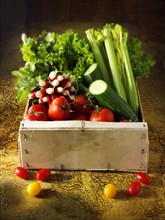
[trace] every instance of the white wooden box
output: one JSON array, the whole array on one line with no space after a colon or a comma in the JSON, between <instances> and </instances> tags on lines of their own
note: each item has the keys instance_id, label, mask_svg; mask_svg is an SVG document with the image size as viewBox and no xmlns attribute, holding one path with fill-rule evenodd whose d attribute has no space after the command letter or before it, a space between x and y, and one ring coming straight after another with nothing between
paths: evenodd
<instances>
[{"instance_id":1,"label":"white wooden box","mask_svg":"<svg viewBox=\"0 0 165 220\"><path fill-rule=\"evenodd\" d=\"M149 147L148 132L148 126L146 122L121 122L123 123L116 122L112 123L108 122L73 121L49 121L45 122L41 121L22 121L19 130L19 151L20 165L28 169L35 169L48 168L56 170L99 170L136 172L138 171L147 172L148 166Z\"/></svg>"}]
</instances>

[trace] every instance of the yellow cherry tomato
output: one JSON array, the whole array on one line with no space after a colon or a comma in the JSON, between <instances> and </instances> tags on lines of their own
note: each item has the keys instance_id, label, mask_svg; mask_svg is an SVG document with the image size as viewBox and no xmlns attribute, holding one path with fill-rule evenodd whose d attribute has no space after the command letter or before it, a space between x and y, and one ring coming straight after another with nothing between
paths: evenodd
<instances>
[{"instance_id":1,"label":"yellow cherry tomato","mask_svg":"<svg viewBox=\"0 0 165 220\"><path fill-rule=\"evenodd\" d=\"M34 196L38 195L41 191L41 185L37 182L31 182L27 187L27 193L32 196Z\"/></svg>"},{"instance_id":2,"label":"yellow cherry tomato","mask_svg":"<svg viewBox=\"0 0 165 220\"><path fill-rule=\"evenodd\" d=\"M104 195L109 198L114 198L116 194L116 186L113 184L110 183L108 184L104 187Z\"/></svg>"}]
</instances>

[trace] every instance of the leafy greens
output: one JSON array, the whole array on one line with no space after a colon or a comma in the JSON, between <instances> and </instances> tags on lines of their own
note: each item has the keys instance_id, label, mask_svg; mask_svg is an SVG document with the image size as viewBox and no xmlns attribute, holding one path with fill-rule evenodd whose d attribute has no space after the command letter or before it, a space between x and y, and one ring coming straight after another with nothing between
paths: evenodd
<instances>
[{"instance_id":1,"label":"leafy greens","mask_svg":"<svg viewBox=\"0 0 165 220\"><path fill-rule=\"evenodd\" d=\"M63 72L67 73L74 81L78 82L82 81L82 76L87 68L94 63L94 56L91 50L88 40L77 33L74 30L70 29L62 34L47 32L43 32L37 37L27 37L26 34L22 34L22 40L23 42L20 46L20 50L23 56L23 59L26 63L24 67L19 68L19 70L13 71L12 74L16 76L18 79L16 86L18 93L17 99L19 103L20 102L27 98L28 94L31 90L34 90L40 79L45 80L48 76L49 72L56 69Z\"/></svg>"}]
</instances>

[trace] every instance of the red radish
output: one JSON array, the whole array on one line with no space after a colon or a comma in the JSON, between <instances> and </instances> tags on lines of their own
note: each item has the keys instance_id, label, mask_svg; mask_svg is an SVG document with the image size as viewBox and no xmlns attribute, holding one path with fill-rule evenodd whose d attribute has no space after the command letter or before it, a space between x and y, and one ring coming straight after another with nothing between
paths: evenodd
<instances>
[{"instance_id":1,"label":"red radish","mask_svg":"<svg viewBox=\"0 0 165 220\"><path fill-rule=\"evenodd\" d=\"M38 99L39 103L39 104L43 104L44 102L42 98L40 98Z\"/></svg>"},{"instance_id":2,"label":"red radish","mask_svg":"<svg viewBox=\"0 0 165 220\"><path fill-rule=\"evenodd\" d=\"M54 90L58 93L62 93L64 90L64 88L62 87L58 87Z\"/></svg>"},{"instance_id":3,"label":"red radish","mask_svg":"<svg viewBox=\"0 0 165 220\"><path fill-rule=\"evenodd\" d=\"M50 95L54 93L54 88L50 88L50 87L46 89L46 93Z\"/></svg>"},{"instance_id":4,"label":"red radish","mask_svg":"<svg viewBox=\"0 0 165 220\"><path fill-rule=\"evenodd\" d=\"M36 96L37 98L41 98L45 95L46 91L41 89L42 90L40 90L36 92Z\"/></svg>"},{"instance_id":5,"label":"red radish","mask_svg":"<svg viewBox=\"0 0 165 220\"><path fill-rule=\"evenodd\" d=\"M53 80L54 80L57 74L57 72L55 71L51 71L49 74L48 80L52 81Z\"/></svg>"},{"instance_id":6,"label":"red radish","mask_svg":"<svg viewBox=\"0 0 165 220\"><path fill-rule=\"evenodd\" d=\"M60 85L61 86L64 88L72 87L71 86L71 81L68 77L68 79L63 80Z\"/></svg>"},{"instance_id":7,"label":"red radish","mask_svg":"<svg viewBox=\"0 0 165 220\"><path fill-rule=\"evenodd\" d=\"M64 77L62 75L58 75L57 78L58 81L60 82L64 80Z\"/></svg>"},{"instance_id":8,"label":"red radish","mask_svg":"<svg viewBox=\"0 0 165 220\"><path fill-rule=\"evenodd\" d=\"M29 99L33 99L36 98L36 91L32 91L34 92L31 92L28 96Z\"/></svg>"},{"instance_id":9,"label":"red radish","mask_svg":"<svg viewBox=\"0 0 165 220\"><path fill-rule=\"evenodd\" d=\"M50 96L46 95L48 96L44 96L42 99L43 102L45 103L49 101L50 100Z\"/></svg>"},{"instance_id":10,"label":"red radish","mask_svg":"<svg viewBox=\"0 0 165 220\"><path fill-rule=\"evenodd\" d=\"M67 89L71 92L75 92L76 90L74 86L71 86Z\"/></svg>"},{"instance_id":11,"label":"red radish","mask_svg":"<svg viewBox=\"0 0 165 220\"><path fill-rule=\"evenodd\" d=\"M68 96L69 95L69 91L65 89L62 93L64 96Z\"/></svg>"},{"instance_id":12,"label":"red radish","mask_svg":"<svg viewBox=\"0 0 165 220\"><path fill-rule=\"evenodd\" d=\"M58 79L54 79L51 83L51 85L55 87L59 85L59 80Z\"/></svg>"},{"instance_id":13,"label":"red radish","mask_svg":"<svg viewBox=\"0 0 165 220\"><path fill-rule=\"evenodd\" d=\"M69 76L67 74L63 73L62 75L64 79L67 79Z\"/></svg>"},{"instance_id":14,"label":"red radish","mask_svg":"<svg viewBox=\"0 0 165 220\"><path fill-rule=\"evenodd\" d=\"M49 85L49 83L43 80L40 80L39 83L40 86L44 88L47 88Z\"/></svg>"}]
</instances>

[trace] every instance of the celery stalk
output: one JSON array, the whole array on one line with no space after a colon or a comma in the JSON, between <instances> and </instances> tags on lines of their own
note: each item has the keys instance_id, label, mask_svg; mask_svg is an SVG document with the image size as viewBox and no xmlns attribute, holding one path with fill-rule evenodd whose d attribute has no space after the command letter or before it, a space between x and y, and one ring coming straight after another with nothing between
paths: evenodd
<instances>
[{"instance_id":1,"label":"celery stalk","mask_svg":"<svg viewBox=\"0 0 165 220\"><path fill-rule=\"evenodd\" d=\"M121 97L126 101L128 101L127 100L124 88L123 86L121 73L119 67L119 66L116 55L115 50L114 42L112 36L111 32L111 28L110 27L106 28L106 26L103 30L103 33L105 37L104 43L105 41L105 46L108 58L111 71L114 84L116 90L120 96Z\"/></svg>"},{"instance_id":2,"label":"celery stalk","mask_svg":"<svg viewBox=\"0 0 165 220\"><path fill-rule=\"evenodd\" d=\"M137 90L133 73L130 61L127 45L128 33L126 32L122 33L121 31L120 36L120 42L121 48L123 59L125 65L126 83L127 84L125 88L126 94L127 94L128 102L136 114L139 112L139 102L138 97Z\"/></svg>"},{"instance_id":3,"label":"celery stalk","mask_svg":"<svg viewBox=\"0 0 165 220\"><path fill-rule=\"evenodd\" d=\"M107 62L107 57L105 49L103 45L104 40L101 32L96 31L93 29L89 29L85 31L86 35L87 38L90 44L95 58L97 63L98 63L100 69L102 74L103 79L113 88L114 88L113 81L111 75L110 69Z\"/></svg>"}]
</instances>

